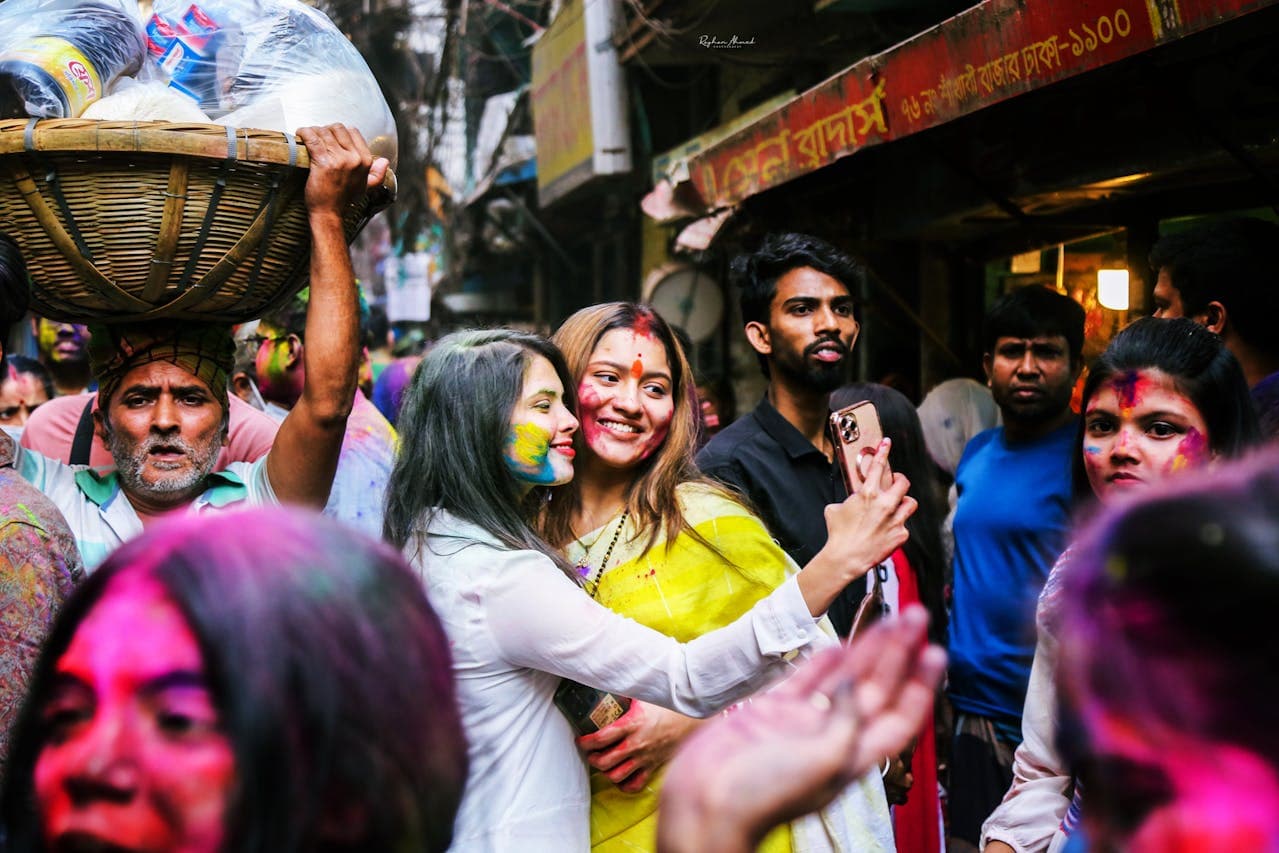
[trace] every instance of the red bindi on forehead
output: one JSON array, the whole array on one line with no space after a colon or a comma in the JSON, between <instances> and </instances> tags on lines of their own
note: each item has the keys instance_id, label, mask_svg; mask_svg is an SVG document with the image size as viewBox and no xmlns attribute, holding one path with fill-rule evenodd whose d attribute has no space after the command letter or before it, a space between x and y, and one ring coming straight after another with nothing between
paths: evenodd
<instances>
[{"instance_id":1,"label":"red bindi on forehead","mask_svg":"<svg viewBox=\"0 0 1279 853\"><path fill-rule=\"evenodd\" d=\"M637 356L633 363L632 363L630 372L632 377L637 380L643 377L644 369L642 358Z\"/></svg>"}]
</instances>

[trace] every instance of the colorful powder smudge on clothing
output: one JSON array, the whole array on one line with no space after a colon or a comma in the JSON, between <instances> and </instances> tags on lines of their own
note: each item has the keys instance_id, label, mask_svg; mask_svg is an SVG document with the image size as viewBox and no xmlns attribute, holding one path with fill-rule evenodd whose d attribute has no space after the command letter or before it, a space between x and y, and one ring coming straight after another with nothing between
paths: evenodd
<instances>
[{"instance_id":1,"label":"colorful powder smudge on clothing","mask_svg":"<svg viewBox=\"0 0 1279 853\"><path fill-rule=\"evenodd\" d=\"M555 473L549 459L552 435L548 430L535 424L523 423L514 425L507 439L504 457L509 467L521 480L540 485L552 484L555 480Z\"/></svg>"}]
</instances>

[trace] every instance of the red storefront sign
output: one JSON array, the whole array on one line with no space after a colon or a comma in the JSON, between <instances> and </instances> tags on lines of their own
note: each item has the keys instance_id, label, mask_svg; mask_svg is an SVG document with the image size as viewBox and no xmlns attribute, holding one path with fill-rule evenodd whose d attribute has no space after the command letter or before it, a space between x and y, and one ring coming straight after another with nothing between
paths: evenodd
<instances>
[{"instance_id":1,"label":"red storefront sign","mask_svg":"<svg viewBox=\"0 0 1279 853\"><path fill-rule=\"evenodd\" d=\"M860 149L913 134L1037 88L1094 69L1273 4L1279 0L1077 0L988 0L876 56L868 57L688 160L690 179L710 209L727 206L833 162Z\"/></svg>"}]
</instances>

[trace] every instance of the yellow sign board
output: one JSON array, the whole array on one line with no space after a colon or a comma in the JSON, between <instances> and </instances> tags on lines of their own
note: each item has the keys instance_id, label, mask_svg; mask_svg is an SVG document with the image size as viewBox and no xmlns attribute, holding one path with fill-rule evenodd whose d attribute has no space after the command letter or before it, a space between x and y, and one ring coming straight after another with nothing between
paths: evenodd
<instances>
[{"instance_id":1,"label":"yellow sign board","mask_svg":"<svg viewBox=\"0 0 1279 853\"><path fill-rule=\"evenodd\" d=\"M565 183L575 186L586 177L581 172L591 170L594 153L584 7L584 0L573 0L564 5L548 29L534 46L532 54L532 97L538 164L538 186L541 193Z\"/></svg>"}]
</instances>

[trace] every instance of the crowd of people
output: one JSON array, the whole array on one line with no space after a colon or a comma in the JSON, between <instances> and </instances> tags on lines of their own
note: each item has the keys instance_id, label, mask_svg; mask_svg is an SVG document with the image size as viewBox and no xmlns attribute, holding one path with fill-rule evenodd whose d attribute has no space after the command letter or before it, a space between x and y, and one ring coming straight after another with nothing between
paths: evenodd
<instances>
[{"instance_id":1,"label":"crowd of people","mask_svg":"<svg viewBox=\"0 0 1279 853\"><path fill-rule=\"evenodd\" d=\"M1155 245L1157 317L1133 321L1085 366L1083 308L1051 288L1022 287L992 305L982 335L985 386L964 378L939 385L919 407L884 385L850 383L866 269L857 259L808 234L772 234L733 263L746 339L769 383L758 406L734 420L731 388L695 375L679 331L650 306L620 301L580 309L549 337L506 329L455 331L395 370L397 393L380 393L361 365L367 315L343 240L340 211L384 172L357 132L337 126L301 130L312 164L305 195L313 247L308 290L240 330L187 322L82 327L37 320L40 359L8 358L0 392L0 674L0 850L808 851L1279 850L1279 752L1266 712L1278 648L1261 625L1279 579L1279 458L1261 448L1275 434L1279 355L1256 321L1276 297L1257 283L1279 227L1256 220L1221 220ZM832 409L871 401L884 437L842 466L828 428ZM16 245L0 239L0 322L24 317L28 282Z\"/></svg>"}]
</instances>

